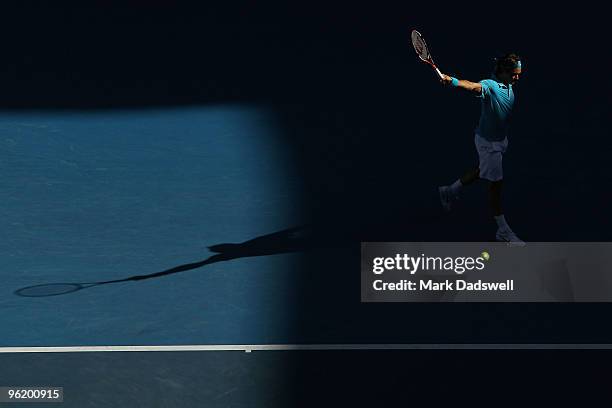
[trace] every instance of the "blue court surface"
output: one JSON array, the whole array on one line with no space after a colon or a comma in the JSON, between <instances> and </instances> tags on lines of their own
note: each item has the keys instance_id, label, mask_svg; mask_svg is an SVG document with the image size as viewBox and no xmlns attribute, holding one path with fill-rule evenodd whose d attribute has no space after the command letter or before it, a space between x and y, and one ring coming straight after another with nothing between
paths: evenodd
<instances>
[{"instance_id":1,"label":"blue court surface","mask_svg":"<svg viewBox=\"0 0 612 408\"><path fill-rule=\"evenodd\" d=\"M202 108L81 112L75 111L8 113L0 114L1 234L0 255L2 259L0 297L1 346L89 345L210 344L236 343L241 338L257 344L282 337L287 325L293 276L289 273L300 254L282 254L217 262L179 273L154 279L98 286L60 296L44 297L19 297L14 292L23 287L48 283L97 282L150 274L210 258L208 246L229 242L241 242L300 224L294 178L276 128L274 115L264 107L241 105L221 105Z\"/></svg>"},{"instance_id":2,"label":"blue court surface","mask_svg":"<svg viewBox=\"0 0 612 408\"><path fill-rule=\"evenodd\" d=\"M443 342L491 342L526 341L537 332L546 343L561 335L571 340L576 331L566 329L541 308L529 307L534 324L525 325L521 319L498 320L499 312L511 316L517 309L508 305L451 305L361 304L359 298L359 241L490 241L495 230L487 214L484 184L467 191L453 214L443 214L436 193L436 185L447 181L475 155L469 132L460 131L440 149L438 139L412 136L424 130L405 123L399 114L373 110L361 129L359 121L340 130L294 120L288 128L286 111L251 103L131 110L84 110L4 112L0 117L0 136L2 185L0 254L2 258L0 297L1 347L163 345L408 343ZM527 241L607 240L606 190L596 187L608 181L608 173L597 170L609 149L572 144L565 132L548 134L542 129L531 130L545 135L538 139L525 132L514 139L507 166L511 178L505 191L513 225ZM133 278L139 279L96 286L57 296L25 297L22 289L37 285L101 282ZM542 147L547 146L548 157L566 157L563 165L542 161ZM467 313L491 320L486 326L463 321ZM603 329L597 330L593 341L605 342ZM396 324L410 314L410 325ZM386 136L376 137L375 123ZM590 324L577 314L571 319ZM408 132L401 139L395 128Z\"/></svg>"}]
</instances>

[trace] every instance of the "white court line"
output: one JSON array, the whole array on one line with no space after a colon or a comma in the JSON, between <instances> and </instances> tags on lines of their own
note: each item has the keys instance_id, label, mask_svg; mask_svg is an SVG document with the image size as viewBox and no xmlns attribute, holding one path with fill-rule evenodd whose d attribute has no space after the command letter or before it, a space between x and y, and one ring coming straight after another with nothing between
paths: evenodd
<instances>
[{"instance_id":1,"label":"white court line","mask_svg":"<svg viewBox=\"0 0 612 408\"><path fill-rule=\"evenodd\" d=\"M536 349L612 349L612 344L265 344L239 345L226 344L222 345L198 345L158 346L82 346L60 347L0 347L0 353L55 353L78 352L165 352L188 351L242 351L246 352L259 351L286 351L317 350L321 351L330 350L503 350Z\"/></svg>"}]
</instances>

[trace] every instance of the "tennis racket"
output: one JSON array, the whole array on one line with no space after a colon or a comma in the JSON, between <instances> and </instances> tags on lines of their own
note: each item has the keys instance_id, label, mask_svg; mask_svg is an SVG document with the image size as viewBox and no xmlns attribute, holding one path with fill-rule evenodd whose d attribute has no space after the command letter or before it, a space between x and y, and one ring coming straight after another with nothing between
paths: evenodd
<instances>
[{"instance_id":1,"label":"tennis racket","mask_svg":"<svg viewBox=\"0 0 612 408\"><path fill-rule=\"evenodd\" d=\"M436 72L440 79L443 79L443 75L435 64L427 46L425 40L421 34L416 30L412 30L411 37L413 46L419 58L424 62L430 65Z\"/></svg>"}]
</instances>

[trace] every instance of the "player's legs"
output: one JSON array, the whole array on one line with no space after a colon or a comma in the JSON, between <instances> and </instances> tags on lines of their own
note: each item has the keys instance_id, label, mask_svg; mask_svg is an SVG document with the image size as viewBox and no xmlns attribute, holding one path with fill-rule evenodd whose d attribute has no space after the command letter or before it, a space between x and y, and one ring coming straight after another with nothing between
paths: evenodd
<instances>
[{"instance_id":1,"label":"player's legs","mask_svg":"<svg viewBox=\"0 0 612 408\"><path fill-rule=\"evenodd\" d=\"M489 189L489 202L494 216L498 216L503 215L501 199L501 196L503 184L503 180L497 180L499 181L490 182Z\"/></svg>"},{"instance_id":2,"label":"player's legs","mask_svg":"<svg viewBox=\"0 0 612 408\"><path fill-rule=\"evenodd\" d=\"M461 190L463 187L472 183L479 178L480 169L477 166L476 168L468 170L464 175L453 183L447 186L440 186L439 189L440 199L443 207L446 211L450 211L452 206L452 202L458 198Z\"/></svg>"},{"instance_id":3,"label":"player's legs","mask_svg":"<svg viewBox=\"0 0 612 408\"><path fill-rule=\"evenodd\" d=\"M481 176L490 182L488 195L489 203L491 209L496 223L498 227L496 234L496 240L511 243L515 245L524 245L524 243L512 230L506 221L503 211L502 204L503 176L502 164L503 150L499 151L494 150L482 152L480 156Z\"/></svg>"},{"instance_id":4,"label":"player's legs","mask_svg":"<svg viewBox=\"0 0 612 408\"><path fill-rule=\"evenodd\" d=\"M507 242L516 245L524 245L524 243L512 230L506 221L502 207L502 196L503 180L498 180L494 181L491 181L489 185L489 201L492 212L498 228L496 235L496 240L498 241Z\"/></svg>"},{"instance_id":5,"label":"player's legs","mask_svg":"<svg viewBox=\"0 0 612 408\"><path fill-rule=\"evenodd\" d=\"M479 168L477 168L468 170L462 177L450 185L446 186L440 186L439 189L440 199L443 207L446 211L450 211L452 206L452 202L458 198L461 190L463 187L472 183L479 178Z\"/></svg>"},{"instance_id":6,"label":"player's legs","mask_svg":"<svg viewBox=\"0 0 612 408\"><path fill-rule=\"evenodd\" d=\"M479 179L480 171L479 167L474 168L476 169L471 169L466 172L459 180L463 186L468 185L472 183L476 180Z\"/></svg>"},{"instance_id":7,"label":"player's legs","mask_svg":"<svg viewBox=\"0 0 612 408\"><path fill-rule=\"evenodd\" d=\"M452 202L458 197L459 193L463 186L468 185L479 179L487 180L490 182L489 187L489 201L498 229L496 236L497 240L521 244L524 244L514 233L507 223L504 216L502 206L503 169L502 164L503 155L507 147L507 140L497 142L493 142L486 140L478 135L475 136L475 144L478 152L479 160L478 168L470 170L463 175L459 180L455 181L452 185L439 187L440 199L445 210L450 210Z\"/></svg>"}]
</instances>

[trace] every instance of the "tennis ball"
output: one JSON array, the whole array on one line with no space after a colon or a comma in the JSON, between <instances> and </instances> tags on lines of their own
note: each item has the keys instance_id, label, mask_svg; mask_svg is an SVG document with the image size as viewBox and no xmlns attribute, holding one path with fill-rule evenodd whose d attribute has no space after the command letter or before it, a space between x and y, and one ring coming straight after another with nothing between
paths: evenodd
<instances>
[{"instance_id":1,"label":"tennis ball","mask_svg":"<svg viewBox=\"0 0 612 408\"><path fill-rule=\"evenodd\" d=\"M481 257L486 261L488 261L490 258L490 256L488 252L484 251L481 253Z\"/></svg>"}]
</instances>

